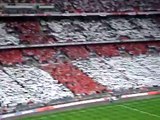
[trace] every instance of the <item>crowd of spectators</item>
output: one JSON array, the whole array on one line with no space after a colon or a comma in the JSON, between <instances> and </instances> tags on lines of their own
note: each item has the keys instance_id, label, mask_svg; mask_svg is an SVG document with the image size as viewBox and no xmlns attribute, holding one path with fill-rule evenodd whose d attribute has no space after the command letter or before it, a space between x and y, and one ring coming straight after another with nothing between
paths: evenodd
<instances>
[{"instance_id":1,"label":"crowd of spectators","mask_svg":"<svg viewBox=\"0 0 160 120\"><path fill-rule=\"evenodd\" d=\"M128 43L117 45L112 44L106 45L98 45L78 47L74 46L70 47L63 47L56 49L50 48L44 49L16 50L0 51L0 64L1 62L0 73L0 113L2 114L10 112L14 112L23 109L28 109L34 107L38 104L44 106L55 101L61 101L65 102L67 98L68 99L73 99L77 96L95 95L99 94L108 93L119 93L124 94L127 92L131 93L136 90L143 92L153 87L160 87L159 74L159 66L160 60L159 56L160 50L160 44L156 42L142 43L141 44L137 43ZM67 60L63 61L64 57ZM54 60L57 59L58 61Z\"/></svg>"},{"instance_id":2,"label":"crowd of spectators","mask_svg":"<svg viewBox=\"0 0 160 120\"><path fill-rule=\"evenodd\" d=\"M159 24L156 20L155 18L137 18L133 17L135 18L109 18L94 20L72 20L68 19L60 20L61 21L54 20L46 23L51 30L51 34L55 37L58 42L68 42L73 41L75 42L79 41L83 42L88 41L92 42L107 41L133 40L148 39L160 38L159 29L160 31Z\"/></svg>"},{"instance_id":3,"label":"crowd of spectators","mask_svg":"<svg viewBox=\"0 0 160 120\"><path fill-rule=\"evenodd\" d=\"M132 11L137 12L142 11L158 11L160 7L159 8L160 4L159 0L1 0L0 3L16 4L20 4L21 2L22 6L24 3L33 4L33 3L37 4L50 5L52 4L55 8L56 9L52 9L51 12L70 13L90 13L107 12L125 12ZM42 10L41 12L43 12Z\"/></svg>"},{"instance_id":4,"label":"crowd of spectators","mask_svg":"<svg viewBox=\"0 0 160 120\"><path fill-rule=\"evenodd\" d=\"M101 93L106 93L121 92L122 94L131 89L136 91L141 89L146 90L151 87L160 87L160 60L159 56L160 52L160 41L151 41L160 38L160 30L159 17L143 17L145 18L135 17L116 17L93 19L74 19L48 20L44 19L24 20L13 20L0 23L0 46L15 45L31 45L59 43L94 42L120 42L119 44L113 43L109 44L93 45L71 46L48 48L17 49L7 50L0 50L0 115L3 114L20 110L25 106L29 107L30 106L35 106L38 104L42 104L44 106L57 100L65 102L68 99L72 99L89 95L95 95ZM160 3L159 0L80 0L4 0L0 0L0 3L6 3L10 5L29 3L34 5L36 4L51 5L56 8L51 12L68 13L89 13L112 12L128 12L132 11L136 12L143 11L155 11L159 10ZM147 40L144 42L140 42L140 40ZM125 41L130 41L127 43L122 43ZM138 41L133 43L132 40Z\"/></svg>"},{"instance_id":5,"label":"crowd of spectators","mask_svg":"<svg viewBox=\"0 0 160 120\"><path fill-rule=\"evenodd\" d=\"M1 40L0 44L1 46L8 45L28 45L43 44L62 43L91 42L117 42L126 41L157 40L160 38L160 34L159 32L160 30L159 17L149 17L151 18L146 17L144 18L132 17L126 18L117 17L113 18L109 18L89 19L76 19L46 20L42 20L44 19L29 21L19 21L1 22L0 25L0 33L1 31L0 40Z\"/></svg>"},{"instance_id":6,"label":"crowd of spectators","mask_svg":"<svg viewBox=\"0 0 160 120\"><path fill-rule=\"evenodd\" d=\"M138 56L132 58L128 57L124 57L104 58L91 58L88 60L81 60L77 61L77 60L73 62L73 65L75 65L85 73L93 79L98 82L108 87L109 89L118 91L132 89L144 88L158 86L160 85L160 76L158 71L160 70L159 67L159 65L160 61L159 56L148 56L150 57L142 56Z\"/></svg>"},{"instance_id":7,"label":"crowd of spectators","mask_svg":"<svg viewBox=\"0 0 160 120\"><path fill-rule=\"evenodd\" d=\"M51 101L53 100L57 100L67 98L73 98L73 93L67 88L63 85L59 83L58 82L58 81L54 79L46 72L42 70L35 67L27 66L20 66L18 67L5 67L1 70L0 71L0 97L0 114L7 112L11 112L16 111L16 107L18 106L27 105L25 106L32 104L32 105L37 104L46 104Z\"/></svg>"}]
</instances>

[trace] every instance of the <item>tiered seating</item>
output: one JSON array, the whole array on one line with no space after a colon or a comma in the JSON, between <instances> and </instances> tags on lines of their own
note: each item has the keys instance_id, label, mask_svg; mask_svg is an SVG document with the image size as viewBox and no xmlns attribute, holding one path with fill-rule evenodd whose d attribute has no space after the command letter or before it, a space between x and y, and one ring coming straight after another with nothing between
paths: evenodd
<instances>
[{"instance_id":1,"label":"tiered seating","mask_svg":"<svg viewBox=\"0 0 160 120\"><path fill-rule=\"evenodd\" d=\"M69 47L65 47L60 49L71 59L85 59L89 57L89 51L87 51L87 48L86 50L84 46L71 46Z\"/></svg>"},{"instance_id":2,"label":"tiered seating","mask_svg":"<svg viewBox=\"0 0 160 120\"><path fill-rule=\"evenodd\" d=\"M140 11L155 10L160 8L158 7L159 1L157 0L158 1L147 0L149 1L141 0L127 0L129 1L123 0L119 0L121 1L115 0L108 0L110 1L106 0L108 1L104 0L99 0L99 1L105 9L105 11L111 11L109 12L114 11L138 11L136 12Z\"/></svg>"},{"instance_id":3,"label":"tiered seating","mask_svg":"<svg viewBox=\"0 0 160 120\"><path fill-rule=\"evenodd\" d=\"M139 0L127 0L129 1L123 0L87 0L89 1L83 0L47 0L1 0L0 2L3 3L15 4L20 3L41 3L45 5L48 5L53 4L59 7L57 7L59 12L66 13L80 13L84 12L89 13L108 12L125 12L132 11L136 12L143 11L156 11L160 9L160 5L159 0ZM51 11L54 12L56 11Z\"/></svg>"},{"instance_id":4,"label":"tiered seating","mask_svg":"<svg viewBox=\"0 0 160 120\"><path fill-rule=\"evenodd\" d=\"M112 44L111 45L107 45L106 47L106 45L102 45L96 46L97 45L93 46L89 46L90 50L96 52L98 55L103 56L109 56L107 57L115 56L119 56L120 54L120 53L116 46Z\"/></svg>"},{"instance_id":5,"label":"tiered seating","mask_svg":"<svg viewBox=\"0 0 160 120\"><path fill-rule=\"evenodd\" d=\"M0 2L5 3L30 3L35 0L1 0Z\"/></svg>"},{"instance_id":6,"label":"tiered seating","mask_svg":"<svg viewBox=\"0 0 160 120\"><path fill-rule=\"evenodd\" d=\"M22 109L22 105L26 107L26 109L34 107L38 107L36 105L42 104L53 103L60 100L64 101L69 98L69 99L74 97L72 93L82 96L85 95L93 95L97 93L101 93L111 91L114 93L121 92L121 94L130 93L134 90L138 89L142 92L141 90L148 90L149 87L160 86L159 68L160 62L159 54L160 52L160 42L146 42L145 45L142 41L142 43L126 43L114 45L115 44L107 44L100 47L95 45L87 46L88 48L80 46L76 47L77 46L58 48L43 48L16 50L8 50L0 51L0 61L1 65L0 70L0 106L0 111L2 115L2 113L11 112ZM56 61L57 57L62 55L64 52L70 58L71 62ZM123 50L131 54L134 54L135 56L121 57L121 50ZM153 53L154 50L156 54L147 56L143 55L138 56L136 55L142 54L149 52ZM95 52L99 55L93 57L89 56L90 52ZM27 61L31 59L36 60L36 65L33 61L29 62ZM112 56L116 56L120 55L119 57L110 57ZM85 55L81 56L84 51ZM76 51L78 55L74 54ZM38 68L33 66L38 66ZM74 52L70 52L70 50Z\"/></svg>"},{"instance_id":7,"label":"tiered seating","mask_svg":"<svg viewBox=\"0 0 160 120\"><path fill-rule=\"evenodd\" d=\"M74 13L89 12L102 12L103 8L100 4L100 3L97 2L99 1L93 0L88 0L90 1L83 0L77 1L79 0L70 0L69 2L66 0L66 1L64 5L64 10L67 12Z\"/></svg>"},{"instance_id":8,"label":"tiered seating","mask_svg":"<svg viewBox=\"0 0 160 120\"><path fill-rule=\"evenodd\" d=\"M45 4L56 3L56 0L35 0L36 3L41 3Z\"/></svg>"},{"instance_id":9,"label":"tiered seating","mask_svg":"<svg viewBox=\"0 0 160 120\"><path fill-rule=\"evenodd\" d=\"M44 70L49 72L51 75L61 83L68 87L74 94L79 95L89 95L95 93L93 94L98 93L99 93L103 92L106 88L101 85L100 85L95 82L89 77L83 73L79 70L75 68L75 67L68 63L62 63L60 64L54 65L50 65L43 67Z\"/></svg>"},{"instance_id":10,"label":"tiered seating","mask_svg":"<svg viewBox=\"0 0 160 120\"><path fill-rule=\"evenodd\" d=\"M153 42L149 43L148 47L150 52L152 53L156 51L157 52L159 53L160 51L160 43L159 42L155 43L151 43Z\"/></svg>"},{"instance_id":11,"label":"tiered seating","mask_svg":"<svg viewBox=\"0 0 160 120\"><path fill-rule=\"evenodd\" d=\"M74 42L115 42L128 41L155 40L159 40L160 36L160 33L157 31L160 31L159 22L159 17L143 18L131 18L133 17L125 18L121 18L117 17L119 18L102 18L90 20L90 19L79 20L75 19L71 20L71 19L54 20L48 21L42 20L44 21L33 20L33 22L29 21L9 22L6 25L2 24L2 28L0 25L0 31L2 31L2 35L0 37L1 42L0 45L21 45L21 44L25 45L44 44Z\"/></svg>"},{"instance_id":12,"label":"tiered seating","mask_svg":"<svg viewBox=\"0 0 160 120\"><path fill-rule=\"evenodd\" d=\"M32 57L37 60L38 60L39 64L40 63L48 62L52 60L53 61L54 56L56 53L57 52L53 49L30 49L28 50L23 50L23 52L24 56L28 56Z\"/></svg>"},{"instance_id":13,"label":"tiered seating","mask_svg":"<svg viewBox=\"0 0 160 120\"><path fill-rule=\"evenodd\" d=\"M14 4L19 3L42 3L46 4L53 3L56 1L54 0L1 0L0 2L3 3L16 3Z\"/></svg>"},{"instance_id":14,"label":"tiered seating","mask_svg":"<svg viewBox=\"0 0 160 120\"><path fill-rule=\"evenodd\" d=\"M28 107L33 106L38 104L47 105L56 101L64 101L69 98L74 98L75 96L92 95L99 93L108 92L108 89L112 91L124 92L130 89L134 90L135 89L147 88L156 86L160 86L160 59L159 55L160 51L160 42L132 43L123 43L125 41L133 39L138 41L142 39L145 40L150 40L159 39L160 35L160 26L159 17L150 17L140 18L132 17L125 17L121 18L115 17L92 19L76 19L78 18L55 20L43 20L44 25L37 20L26 20L9 22L5 25L4 23L0 23L0 45L16 45L27 44L31 45L36 44L44 44L56 42L60 43L73 42L99 42L103 41L113 42L118 41L122 43L116 44L77 46L67 46L55 48L41 48L6 50L0 50L0 114L8 112L19 111L18 107L23 105ZM155 11L160 10L160 4L159 0L80 0L11 0L0 0L0 3L7 3L11 4L22 3L41 3L45 5L49 5L53 2L53 12L68 13L90 13L109 12L146 11ZM32 8L38 13L42 12L37 10L41 7L37 5ZM149 56L141 55L148 53L155 53L159 54ZM126 57L121 57L122 52L128 53ZM91 53L95 53L95 57L90 57ZM61 59L64 57L67 58L65 62Z\"/></svg>"},{"instance_id":15,"label":"tiered seating","mask_svg":"<svg viewBox=\"0 0 160 120\"><path fill-rule=\"evenodd\" d=\"M145 43L142 42L138 43L126 43L118 44L114 45L116 44L102 45L95 45L89 46L87 47L91 50L90 51L96 52L98 55L103 56L110 57L115 56L119 56L124 53L126 53L130 55L134 55L135 56L148 53L151 50L149 49L153 49L156 51L154 52L159 52L160 48L160 43L158 42L149 42Z\"/></svg>"},{"instance_id":16,"label":"tiered seating","mask_svg":"<svg viewBox=\"0 0 160 120\"><path fill-rule=\"evenodd\" d=\"M35 20L31 21L19 21L11 22L7 23L7 27L11 28L12 29L13 29L19 33L26 34L36 34L40 32L40 23L39 25L38 21L33 21Z\"/></svg>"},{"instance_id":17,"label":"tiered seating","mask_svg":"<svg viewBox=\"0 0 160 120\"><path fill-rule=\"evenodd\" d=\"M56 38L58 42L77 42L81 41L82 42L86 42L84 41L90 42L95 41L93 42L108 41L120 41L133 40L138 41L142 39L143 40L147 39L152 40L160 37L160 33L158 31L160 30L159 25L156 18L137 18L133 17L135 18L109 18L94 20L86 20L88 19L82 20L73 19L75 20L66 19L64 21L64 19L59 21L55 20L47 22L48 26L52 30L51 34Z\"/></svg>"},{"instance_id":18,"label":"tiered seating","mask_svg":"<svg viewBox=\"0 0 160 120\"><path fill-rule=\"evenodd\" d=\"M160 86L160 80L159 72L160 61L160 57L158 56L137 56L132 58L128 57L124 57L104 58L91 58L88 60L84 60L74 61L73 64L75 65L94 80L102 84L107 86L109 89L119 91L123 91L131 89L139 89L143 87L148 88L146 87Z\"/></svg>"},{"instance_id":19,"label":"tiered seating","mask_svg":"<svg viewBox=\"0 0 160 120\"><path fill-rule=\"evenodd\" d=\"M33 22L29 21L25 21L13 22L7 23L6 27L7 26L10 29L12 29L14 33L18 35L20 40L20 44L43 44L52 43L56 40L55 39L48 35L43 34L42 30L41 32L40 24L39 22L35 20L35 22L33 19Z\"/></svg>"},{"instance_id":20,"label":"tiered seating","mask_svg":"<svg viewBox=\"0 0 160 120\"><path fill-rule=\"evenodd\" d=\"M123 54L127 55L128 56L135 56L143 54L156 53L160 53L160 43L158 42L145 42L147 43L142 42L140 43L128 43L114 44L94 45L88 45L87 47L83 46L73 46L67 47L69 46L57 48L43 48L16 50L1 50L0 53L0 63L4 65L11 65L25 63L34 64L34 63L38 64L45 63L49 63L62 62L70 60L87 59L91 57L92 56L102 56L107 57L120 56Z\"/></svg>"},{"instance_id":21,"label":"tiered seating","mask_svg":"<svg viewBox=\"0 0 160 120\"><path fill-rule=\"evenodd\" d=\"M140 44L136 43L138 44L134 43L132 44L122 44L120 47L128 53L132 55L138 55L147 53L148 49L147 50L147 46L144 42L144 44Z\"/></svg>"},{"instance_id":22,"label":"tiered seating","mask_svg":"<svg viewBox=\"0 0 160 120\"><path fill-rule=\"evenodd\" d=\"M0 45L18 45L19 43L19 39L17 37L7 33L7 31L5 27L5 23L0 23Z\"/></svg>"},{"instance_id":23,"label":"tiered seating","mask_svg":"<svg viewBox=\"0 0 160 120\"><path fill-rule=\"evenodd\" d=\"M51 101L52 100L56 100L68 98L73 98L73 94L67 88L61 84L59 84L57 80L53 79L48 73L42 70L35 67L24 66L20 66L15 68L13 67L7 67L3 68L3 72L1 69L0 72L0 89L1 87L0 96L0 114L2 114L4 112L13 112L14 110L18 110L18 106L19 107L26 105L28 106L38 104L45 104Z\"/></svg>"},{"instance_id":24,"label":"tiered seating","mask_svg":"<svg viewBox=\"0 0 160 120\"><path fill-rule=\"evenodd\" d=\"M21 57L23 57L21 51L19 50L1 50L0 53L0 63L4 65L9 65L18 64L16 63L21 64L23 62L23 58Z\"/></svg>"},{"instance_id":25,"label":"tiered seating","mask_svg":"<svg viewBox=\"0 0 160 120\"><path fill-rule=\"evenodd\" d=\"M31 34L25 35L21 34L19 39L20 39L22 44L29 44L33 45L34 44L46 44L55 42L55 39L49 36L43 35L39 35Z\"/></svg>"}]
</instances>

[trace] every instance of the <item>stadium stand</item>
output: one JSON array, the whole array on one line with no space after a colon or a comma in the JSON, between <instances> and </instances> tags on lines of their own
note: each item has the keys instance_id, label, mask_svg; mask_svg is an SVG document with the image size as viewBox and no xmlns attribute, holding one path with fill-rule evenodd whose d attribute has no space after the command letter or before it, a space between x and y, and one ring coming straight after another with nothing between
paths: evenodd
<instances>
[{"instance_id":1,"label":"stadium stand","mask_svg":"<svg viewBox=\"0 0 160 120\"><path fill-rule=\"evenodd\" d=\"M52 4L54 5L56 9L55 10L62 13L85 13L83 12L90 13L107 12L118 12L135 11L137 12L142 11L155 11L159 10L159 6L160 6L159 0L138 0L117 0L86 0L65 0L61 1L57 0L1 0L0 3L12 4L29 3L33 3L37 4L48 5Z\"/></svg>"},{"instance_id":2,"label":"stadium stand","mask_svg":"<svg viewBox=\"0 0 160 120\"><path fill-rule=\"evenodd\" d=\"M57 51L56 51L53 49L31 49L27 50L23 50L23 55L28 57L32 57L40 63L50 62L53 58L54 60L54 56L55 56Z\"/></svg>"},{"instance_id":3,"label":"stadium stand","mask_svg":"<svg viewBox=\"0 0 160 120\"><path fill-rule=\"evenodd\" d=\"M48 73L42 70L35 67L25 66L22 66L18 67L4 67L3 70L0 71L1 76L0 85L2 89L4 90L0 91L1 94L0 95L1 100L0 101L1 114L4 112L11 112L16 110L16 106L21 105L28 105L32 104L33 105L39 103L47 103L51 101L52 100L54 100L66 98L71 98L74 96L73 95L66 87L61 84L59 84L57 80L53 79Z\"/></svg>"},{"instance_id":4,"label":"stadium stand","mask_svg":"<svg viewBox=\"0 0 160 120\"><path fill-rule=\"evenodd\" d=\"M68 87L74 94L79 95L89 95L94 94L98 92L98 93L102 93L106 88L101 85L99 85L95 82L89 77L87 76L78 69L75 68L75 67L68 63L61 63L61 64L50 66L52 65L46 66L42 69L46 69L45 70L50 72L52 76L56 79L61 83Z\"/></svg>"},{"instance_id":5,"label":"stadium stand","mask_svg":"<svg viewBox=\"0 0 160 120\"><path fill-rule=\"evenodd\" d=\"M71 59L87 59L90 55L89 51L83 46L68 46L70 47L65 47L60 49Z\"/></svg>"},{"instance_id":6,"label":"stadium stand","mask_svg":"<svg viewBox=\"0 0 160 120\"><path fill-rule=\"evenodd\" d=\"M1 32L0 37L0 42L1 40L0 44L1 46L8 45L18 45L20 41L18 38L19 37L13 36L15 35L8 34L8 30L9 31L6 27L5 29L5 23L0 23L0 34Z\"/></svg>"},{"instance_id":7,"label":"stadium stand","mask_svg":"<svg viewBox=\"0 0 160 120\"><path fill-rule=\"evenodd\" d=\"M89 46L87 47L91 50L89 51L96 52L98 55L103 56L109 56L107 57L115 56L119 56L120 55L120 51L118 50L118 46L111 44L110 44L106 46L105 45L95 46Z\"/></svg>"},{"instance_id":8,"label":"stadium stand","mask_svg":"<svg viewBox=\"0 0 160 120\"><path fill-rule=\"evenodd\" d=\"M107 19L89 20L74 20L64 19L66 20L48 22L48 25L51 30L52 30L51 34L60 42L77 41L115 41L131 39L144 39L148 38L152 39L156 38L160 36L158 31L159 29L154 17L153 19L150 18L105 18Z\"/></svg>"},{"instance_id":9,"label":"stadium stand","mask_svg":"<svg viewBox=\"0 0 160 120\"><path fill-rule=\"evenodd\" d=\"M9 16L12 14L21 16L22 13L23 18L5 18L4 20L0 20L0 118L1 120L1 115L14 112L33 109L50 105L82 100L88 97L92 98L101 95L110 96L119 94L117 98L130 93L134 93L147 92L154 88L160 87L160 56L160 17L157 15L150 16L148 12L160 12L160 4L159 0L0 0L0 17L4 15ZM38 18L33 15L37 14L41 15L44 13L48 14L53 13L60 17L50 18L46 17ZM100 13L111 13L114 14L108 17ZM149 16L139 16L140 12L144 12ZM24 16L27 16L33 14L32 17L24 19ZM130 12L131 17L125 13ZM123 12L126 16L120 16ZM86 16L90 14L95 17ZM99 14L98 16L93 14ZM112 16L115 15L120 14L117 16Z\"/></svg>"},{"instance_id":10,"label":"stadium stand","mask_svg":"<svg viewBox=\"0 0 160 120\"><path fill-rule=\"evenodd\" d=\"M148 91L150 87L160 86L159 77L159 60L160 46L159 42L143 42L141 43L128 43L99 45L92 45L84 47L80 46L81 47L74 46L70 47L50 48L24 49L20 50L5 50L0 52L0 61L1 65L0 72L0 83L1 88L5 88L0 91L0 97L2 98L0 102L0 110L2 115L9 112L16 112L14 111L29 109L41 106L44 106L51 101L57 100L58 101L67 101L67 99L72 99L76 96L97 95L95 94L112 92L116 94L116 93L120 92L122 94L131 93L135 90L138 90L139 92ZM58 56L63 56L67 57L66 61L58 60ZM123 49L128 55L123 55L121 51L124 46L128 49ZM93 57L91 53L96 54ZM69 49L74 51L66 51ZM113 52L115 51L119 53ZM82 54L84 51L84 55Z\"/></svg>"},{"instance_id":11,"label":"stadium stand","mask_svg":"<svg viewBox=\"0 0 160 120\"><path fill-rule=\"evenodd\" d=\"M2 41L0 44L1 46L8 45L36 45L41 44L46 45L44 44L69 43L76 43L81 42L79 43L94 42L104 42L108 43L113 42L130 41L128 42L137 41L158 40L160 39L160 35L158 31L160 30L158 19L159 21L159 19L158 15L157 17L146 17L142 18L136 17L113 17L109 18L91 19L93 20L87 19L75 19L49 20L45 20L41 19L39 20L33 19L33 21L29 20L24 20L3 22L0 26L0 30L2 34L0 38Z\"/></svg>"},{"instance_id":12,"label":"stadium stand","mask_svg":"<svg viewBox=\"0 0 160 120\"><path fill-rule=\"evenodd\" d=\"M19 49L11 50L1 50L0 53L0 63L3 65L8 66L18 64L29 64L33 63L37 64L46 63L56 63L68 61L73 60L89 59L90 57L94 56L109 57L120 56L125 54L125 56L135 56L145 54L158 54L160 51L160 43L158 42L150 41L150 42L130 43L109 44L96 45L78 46L70 46L54 48L41 48L27 49L17 50Z\"/></svg>"},{"instance_id":13,"label":"stadium stand","mask_svg":"<svg viewBox=\"0 0 160 120\"><path fill-rule=\"evenodd\" d=\"M40 32L40 26L38 22L39 21L34 20L36 21L30 21L26 20L28 21L22 21L18 22L18 21L13 22L9 22L5 25L11 29L15 30L19 33L26 34L35 34Z\"/></svg>"},{"instance_id":14,"label":"stadium stand","mask_svg":"<svg viewBox=\"0 0 160 120\"><path fill-rule=\"evenodd\" d=\"M124 57L104 58L90 58L89 60L85 60L75 61L72 63L75 65L85 73L93 79L98 82L108 87L109 89L119 91L127 89L135 89L145 87L152 87L160 84L159 78L159 74L158 72L160 69L159 70L159 65L160 61L159 56L155 57L151 56L150 57L142 56L137 56L139 57L134 57L131 59L130 57L126 58Z\"/></svg>"},{"instance_id":15,"label":"stadium stand","mask_svg":"<svg viewBox=\"0 0 160 120\"><path fill-rule=\"evenodd\" d=\"M0 63L4 65L9 65L18 64L16 63L21 64L23 61L22 56L22 52L19 50L4 50L0 51Z\"/></svg>"}]
</instances>

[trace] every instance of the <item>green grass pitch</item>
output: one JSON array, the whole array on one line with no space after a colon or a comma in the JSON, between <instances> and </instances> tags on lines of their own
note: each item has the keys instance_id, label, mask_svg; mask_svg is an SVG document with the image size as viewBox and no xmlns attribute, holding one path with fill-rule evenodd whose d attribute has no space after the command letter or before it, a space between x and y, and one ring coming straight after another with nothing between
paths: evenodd
<instances>
[{"instance_id":1,"label":"green grass pitch","mask_svg":"<svg viewBox=\"0 0 160 120\"><path fill-rule=\"evenodd\" d=\"M156 98L141 100L127 102L111 104L109 105L104 105L93 107L85 108L77 110L73 110L69 111L54 113L49 113L45 115L42 115L24 118L18 120L160 120L160 97L156 97Z\"/></svg>"}]
</instances>

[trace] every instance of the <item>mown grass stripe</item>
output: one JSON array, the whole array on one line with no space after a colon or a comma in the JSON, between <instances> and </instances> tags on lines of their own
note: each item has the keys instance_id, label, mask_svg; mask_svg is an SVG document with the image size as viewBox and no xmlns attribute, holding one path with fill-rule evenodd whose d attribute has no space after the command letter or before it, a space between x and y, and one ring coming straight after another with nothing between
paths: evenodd
<instances>
[{"instance_id":1,"label":"mown grass stripe","mask_svg":"<svg viewBox=\"0 0 160 120\"><path fill-rule=\"evenodd\" d=\"M130 107L123 105L117 105L127 109L134 111L140 112L141 113L146 114L151 116L160 118L160 116L155 114L150 113L140 110L139 110L135 108Z\"/></svg>"}]
</instances>

